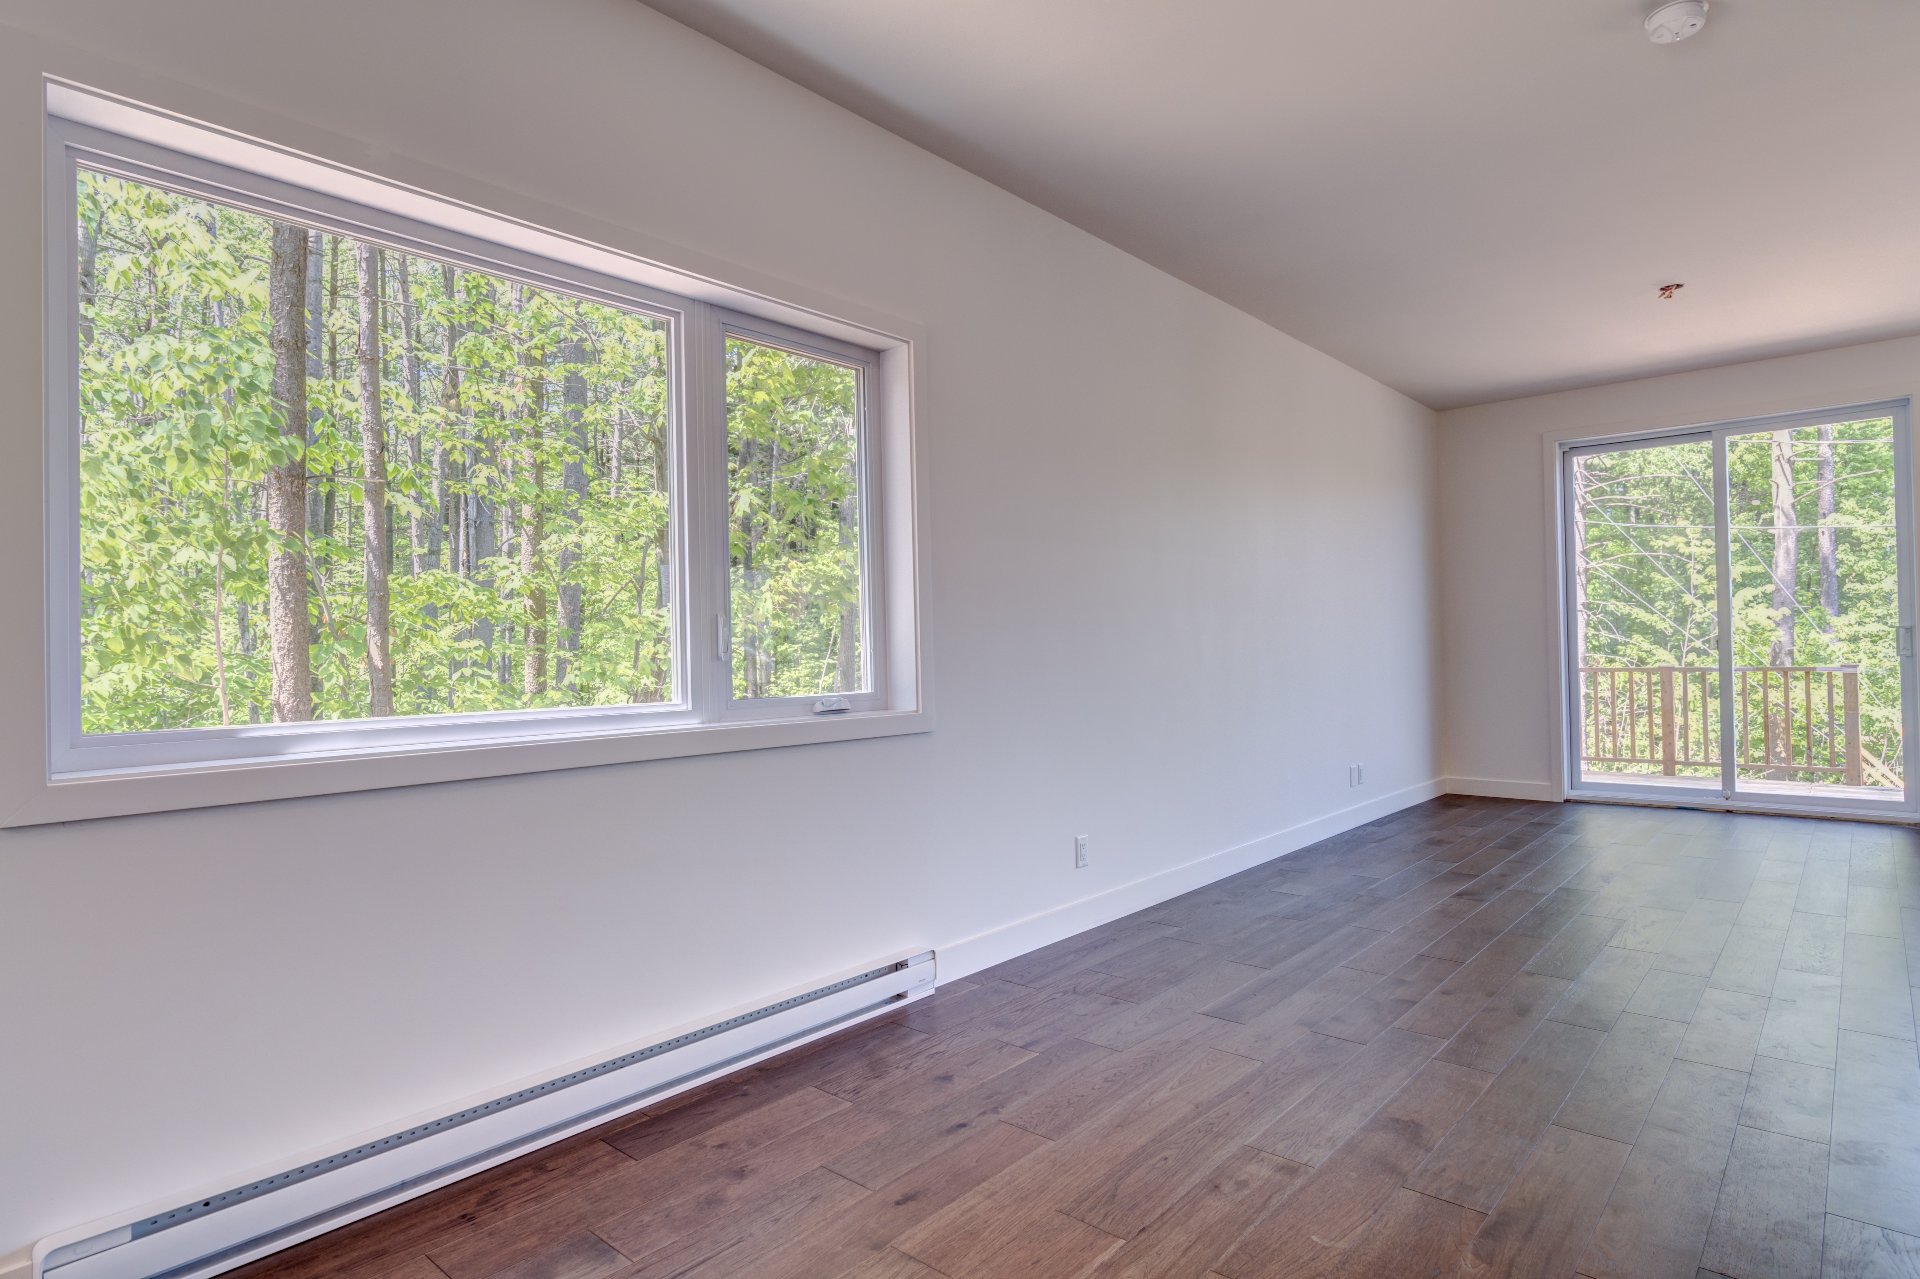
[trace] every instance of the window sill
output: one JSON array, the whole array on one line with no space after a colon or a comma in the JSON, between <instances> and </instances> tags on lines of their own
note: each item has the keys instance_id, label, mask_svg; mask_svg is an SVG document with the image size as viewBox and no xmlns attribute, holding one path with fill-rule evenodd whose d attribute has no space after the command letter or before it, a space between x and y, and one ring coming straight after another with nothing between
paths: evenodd
<instances>
[{"instance_id":1,"label":"window sill","mask_svg":"<svg viewBox=\"0 0 1920 1279\"><path fill-rule=\"evenodd\" d=\"M806 719L673 725L613 732L477 738L464 741L346 749L319 754L283 755L59 775L50 779L12 809L0 826L7 828L353 792L927 732L933 727L929 711L921 710L845 712Z\"/></svg>"}]
</instances>

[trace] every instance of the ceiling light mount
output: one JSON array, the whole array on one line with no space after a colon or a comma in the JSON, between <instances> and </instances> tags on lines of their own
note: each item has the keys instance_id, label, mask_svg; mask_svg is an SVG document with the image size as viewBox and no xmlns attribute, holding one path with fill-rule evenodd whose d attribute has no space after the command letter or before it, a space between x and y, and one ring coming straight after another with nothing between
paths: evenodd
<instances>
[{"instance_id":1,"label":"ceiling light mount","mask_svg":"<svg viewBox=\"0 0 1920 1279\"><path fill-rule=\"evenodd\" d=\"M1686 39L1698 33L1707 24L1708 0L1673 0L1656 8L1645 18L1645 29L1649 39L1655 44L1672 44Z\"/></svg>"}]
</instances>

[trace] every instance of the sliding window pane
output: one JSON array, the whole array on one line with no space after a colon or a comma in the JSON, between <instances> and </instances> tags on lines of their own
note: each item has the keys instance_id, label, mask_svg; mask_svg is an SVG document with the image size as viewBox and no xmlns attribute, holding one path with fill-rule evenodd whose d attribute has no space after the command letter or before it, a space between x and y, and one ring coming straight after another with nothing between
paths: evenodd
<instances>
[{"instance_id":1,"label":"sliding window pane","mask_svg":"<svg viewBox=\"0 0 1920 1279\"><path fill-rule=\"evenodd\" d=\"M283 722L654 703L674 700L669 519L669 321L84 169L78 175L81 721L88 735Z\"/></svg>"},{"instance_id":2,"label":"sliding window pane","mask_svg":"<svg viewBox=\"0 0 1920 1279\"><path fill-rule=\"evenodd\" d=\"M1637 781L1719 791L1721 758L1712 444L1702 439L1573 456L1570 477L1574 562L1570 585L1577 652L1581 774L1586 781Z\"/></svg>"},{"instance_id":3,"label":"sliding window pane","mask_svg":"<svg viewBox=\"0 0 1920 1279\"><path fill-rule=\"evenodd\" d=\"M1727 444L1734 631L1737 788L1751 795L1833 795L1856 799L1900 800L1905 791L1902 731L1902 663L1898 650L1899 594L1894 423L1883 417L1729 436Z\"/></svg>"},{"instance_id":4,"label":"sliding window pane","mask_svg":"<svg viewBox=\"0 0 1920 1279\"><path fill-rule=\"evenodd\" d=\"M861 554L859 423L861 381L859 368L730 334L726 343L731 652L733 695L741 699L863 692L870 685L864 662Z\"/></svg>"}]
</instances>

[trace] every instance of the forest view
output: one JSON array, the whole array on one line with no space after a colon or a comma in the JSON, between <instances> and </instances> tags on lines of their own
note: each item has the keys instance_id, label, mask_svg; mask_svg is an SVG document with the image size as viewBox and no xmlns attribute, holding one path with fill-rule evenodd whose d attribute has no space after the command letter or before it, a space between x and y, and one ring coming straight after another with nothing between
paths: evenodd
<instances>
[{"instance_id":1,"label":"forest view","mask_svg":"<svg viewBox=\"0 0 1920 1279\"><path fill-rule=\"evenodd\" d=\"M671 327L666 319L280 221L83 168L79 175L81 710L84 733L673 701L675 696ZM726 345L726 432L733 690L741 698L849 692L862 688L857 369L734 335Z\"/></svg>"},{"instance_id":2,"label":"forest view","mask_svg":"<svg viewBox=\"0 0 1920 1279\"><path fill-rule=\"evenodd\" d=\"M1744 776L1806 782L1847 780L1846 697L1851 682L1857 699L1857 783L1898 789L1903 773L1893 421L1880 418L1729 436L1727 445L1736 757ZM1661 696L1674 716L1681 775L1717 775L1720 756L1716 541L1712 443L1701 439L1576 456L1572 476L1576 559L1572 591L1585 673L1581 693L1588 757L1632 756L1646 763L1611 762L1608 771L1645 771L1656 758ZM1652 674L1633 684L1628 671L1657 672L1674 667L1665 694ZM1631 687L1640 701L1629 712L1621 690Z\"/></svg>"}]
</instances>

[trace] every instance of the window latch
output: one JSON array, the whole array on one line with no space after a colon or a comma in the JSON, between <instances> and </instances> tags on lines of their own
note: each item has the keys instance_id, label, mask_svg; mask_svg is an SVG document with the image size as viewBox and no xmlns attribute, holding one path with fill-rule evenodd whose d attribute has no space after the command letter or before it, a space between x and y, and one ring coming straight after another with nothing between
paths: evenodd
<instances>
[{"instance_id":1,"label":"window latch","mask_svg":"<svg viewBox=\"0 0 1920 1279\"><path fill-rule=\"evenodd\" d=\"M851 705L847 698L840 696L830 696L819 699L814 703L813 710L815 714L843 713L851 710Z\"/></svg>"}]
</instances>

